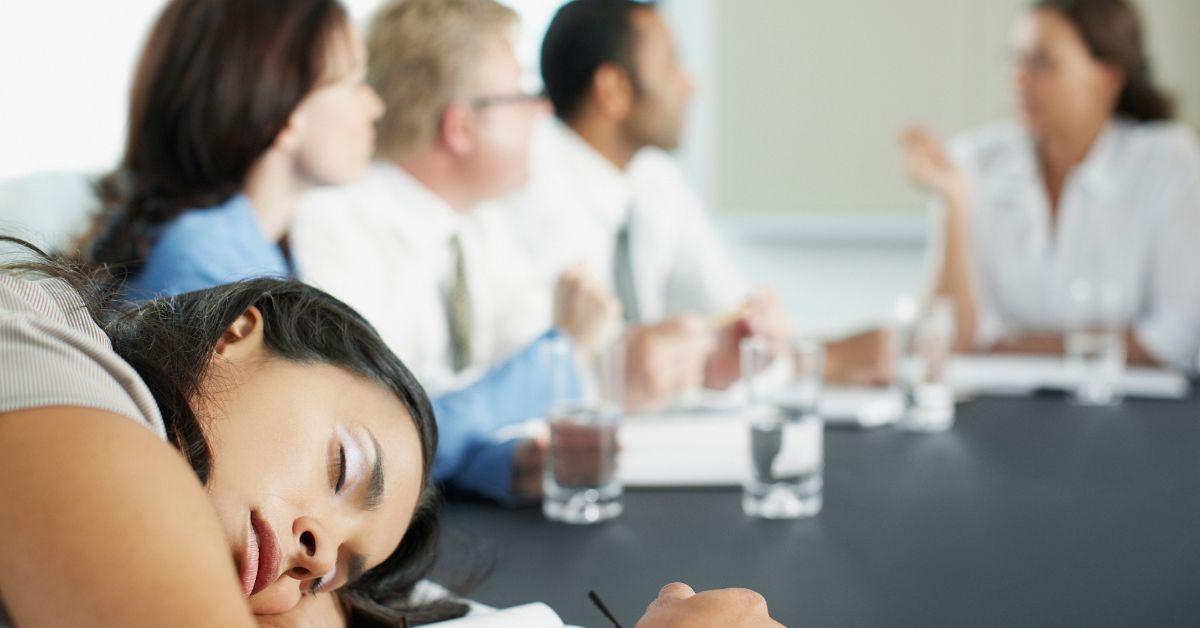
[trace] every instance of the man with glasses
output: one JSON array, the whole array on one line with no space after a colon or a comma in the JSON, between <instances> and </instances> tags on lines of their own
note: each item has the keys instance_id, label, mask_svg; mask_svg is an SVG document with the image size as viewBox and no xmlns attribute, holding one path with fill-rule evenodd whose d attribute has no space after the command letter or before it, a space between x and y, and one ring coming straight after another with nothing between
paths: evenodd
<instances>
[{"instance_id":1,"label":"man with glasses","mask_svg":"<svg viewBox=\"0 0 1200 628\"><path fill-rule=\"evenodd\" d=\"M540 353L545 343L564 333L579 351L594 353L615 336L621 305L601 280L578 266L555 270L550 291L536 288L542 275L525 257L503 208L483 206L522 187L528 178L533 126L549 110L543 98L521 91L521 70L509 38L517 23L514 12L492 0L398 0L384 5L368 29L369 81L388 107L379 124L378 159L359 184L313 194L302 203L288 242L300 276L360 310L435 397L442 436L435 475L453 485L507 503L539 494L545 443L534 439L497 440L496 431L545 414L554 396L554 379ZM628 330L626 407L643 409L698 387L712 340L702 319L691 315Z\"/></svg>"},{"instance_id":2,"label":"man with glasses","mask_svg":"<svg viewBox=\"0 0 1200 628\"><path fill-rule=\"evenodd\" d=\"M476 208L523 185L528 175L529 136L536 119L548 109L543 98L520 91L521 72L508 37L518 20L511 10L491 0L403 0L387 3L374 17L368 31L369 67L367 79L388 107L380 122L376 161L360 183L307 196L302 202L288 242L300 277L342 299L365 316L435 398L441 434L435 476L455 487L506 503L540 494L542 446L531 438L499 439L496 431L544 414L557 393L551 366L541 346L564 333L578 350L589 351L616 326L619 307L607 291L578 271L564 272L555 304L546 298L542 317L522 316L532 305L512 306L520 297L521 269L500 238L487 236L488 217Z\"/></svg>"}]
</instances>

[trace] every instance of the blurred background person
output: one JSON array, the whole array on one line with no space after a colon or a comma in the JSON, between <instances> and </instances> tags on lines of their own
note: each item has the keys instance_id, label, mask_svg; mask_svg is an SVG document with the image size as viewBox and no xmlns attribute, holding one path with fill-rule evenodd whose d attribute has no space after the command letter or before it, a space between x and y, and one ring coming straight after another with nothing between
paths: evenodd
<instances>
[{"instance_id":1,"label":"blurred background person","mask_svg":"<svg viewBox=\"0 0 1200 628\"><path fill-rule=\"evenodd\" d=\"M560 282L560 302L551 329L530 327L520 316L507 316L522 297L522 275L504 241L487 237L485 221L467 219L480 204L508 192L525 181L529 130L545 106L541 98L520 90L520 69L509 41L518 19L512 10L492 0L400 0L384 5L371 20L368 36L369 82L385 99L386 111L380 123L380 151L361 182L316 192L304 198L289 237L300 277L345 300L371 320L391 348L413 364L418 378L435 395L475 384L475 394L453 397L459 401L441 408L444 450L439 475L459 488L507 501L517 494L535 495L539 492L541 445L531 439L492 438L496 430L544 415L558 393L545 347L565 334L580 352L595 353L615 332L618 305L603 288L578 272L565 273ZM496 326L519 325L521 333L497 333Z\"/></svg>"},{"instance_id":2,"label":"blurred background person","mask_svg":"<svg viewBox=\"0 0 1200 628\"><path fill-rule=\"evenodd\" d=\"M739 378L738 343L749 334L763 335L781 353L786 353L791 337L790 318L773 292L752 294L720 242L696 194L669 152L680 146L686 113L696 87L679 61L670 30L654 4L620 0L574 0L561 7L549 25L541 51L542 79L558 120L540 127L535 152L535 171L530 188L513 199L512 227L543 277L579 262L607 281L620 300L625 320L631 324L651 323L674 317L699 317L703 324L691 326L695 333L716 338L700 378L708 388L724 389ZM828 371L833 379L866 383L885 382L890 376L890 336L878 330L829 345Z\"/></svg>"},{"instance_id":3,"label":"blurred background person","mask_svg":"<svg viewBox=\"0 0 1200 628\"><path fill-rule=\"evenodd\" d=\"M89 262L113 266L124 296L137 300L172 295L255 277L289 277L295 273L285 238L301 194L319 186L352 182L365 172L374 151L374 123L383 112L382 102L366 82L366 48L336 2L314 2L283 13L222 11L217 19L165 22L154 30L145 48L132 92L128 143L121 167L104 181L105 207L83 247ZM497 499L510 498L523 478L535 495L540 485L540 458L534 454L525 474L514 473L514 444L490 440L494 425L486 421L490 408L503 407L495 391L523 390L532 398L548 398L553 383L537 369L538 355L493 372L492 382L435 397L436 415L444 424L433 477Z\"/></svg>"},{"instance_id":4,"label":"blurred background person","mask_svg":"<svg viewBox=\"0 0 1200 628\"><path fill-rule=\"evenodd\" d=\"M1040 0L1019 18L1013 31L1018 121L993 125L958 137L947 150L932 131L916 125L903 134L906 172L914 184L933 194L941 217L942 245L935 294L950 297L956 305L959 350L1062 354L1080 290L1091 291L1125 326L1129 361L1193 369L1200 346L1200 285L1191 270L1200 265L1200 150L1192 130L1172 121L1175 103L1156 85L1145 49L1139 14L1127 0Z\"/></svg>"},{"instance_id":5,"label":"blurred background person","mask_svg":"<svg viewBox=\"0 0 1200 628\"><path fill-rule=\"evenodd\" d=\"M382 102L365 83L366 50L339 3L308 1L290 11L266 11L255 5L245 11L214 12L213 18L160 23L146 43L132 88L125 155L118 169L101 183L104 207L82 249L90 262L113 266L125 282L125 295L140 300L205 288L255 276L288 276L292 267L283 240L301 194L314 187L346 183L361 176L374 149L374 123L382 113Z\"/></svg>"}]
</instances>

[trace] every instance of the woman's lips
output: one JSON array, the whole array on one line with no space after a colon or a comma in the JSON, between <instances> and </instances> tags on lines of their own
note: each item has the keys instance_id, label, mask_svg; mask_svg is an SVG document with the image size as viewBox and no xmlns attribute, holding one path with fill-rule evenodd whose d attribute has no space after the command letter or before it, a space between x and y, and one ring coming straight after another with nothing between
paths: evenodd
<instances>
[{"instance_id":1,"label":"woman's lips","mask_svg":"<svg viewBox=\"0 0 1200 628\"><path fill-rule=\"evenodd\" d=\"M244 595L251 596L270 586L277 578L281 558L277 538L268 523L255 511L251 511L247 531L246 545L240 570L240 577Z\"/></svg>"},{"instance_id":2,"label":"woman's lips","mask_svg":"<svg viewBox=\"0 0 1200 628\"><path fill-rule=\"evenodd\" d=\"M244 596L250 596L257 578L259 559L259 550L257 536L252 521L252 513L246 525L246 534L245 547L240 566L239 574Z\"/></svg>"}]
</instances>

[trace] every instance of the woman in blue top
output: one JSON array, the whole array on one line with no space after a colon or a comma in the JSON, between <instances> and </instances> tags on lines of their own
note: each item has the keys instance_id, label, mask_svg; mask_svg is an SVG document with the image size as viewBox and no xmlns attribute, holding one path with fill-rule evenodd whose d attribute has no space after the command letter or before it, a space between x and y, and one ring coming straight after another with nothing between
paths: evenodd
<instances>
[{"instance_id":1,"label":"woman in blue top","mask_svg":"<svg viewBox=\"0 0 1200 628\"><path fill-rule=\"evenodd\" d=\"M223 2L221 11L187 2L179 9L201 19L160 22L148 40L133 85L125 156L119 168L102 183L105 215L88 247L90 260L115 266L127 278L126 295L138 300L190 291L255 276L290 275L286 252L281 244L298 197L315 186L344 184L357 178L366 168L374 149L374 123L384 111L381 100L365 82L365 49L354 29L347 27L332 31L310 19L315 9L291 11L280 24L265 20L267 13Z\"/></svg>"},{"instance_id":2,"label":"woman in blue top","mask_svg":"<svg viewBox=\"0 0 1200 628\"><path fill-rule=\"evenodd\" d=\"M83 247L90 262L108 265L122 283L123 296L139 302L252 278L291 276L285 238L298 197L314 187L347 183L364 173L374 150L374 123L384 110L379 98L364 81L366 51L357 34L349 26L328 27L311 19L318 9L336 2L311 0L297 10L272 12L239 0L177 1L170 10L178 19L160 20L149 38L134 80L125 156L119 168L101 184L105 207ZM534 344L470 387L433 400L442 438L435 462L434 478L505 503L540 492L541 449L534 441L522 439L494 440L498 429L544 414L556 393L550 365L543 358L540 344Z\"/></svg>"}]
</instances>

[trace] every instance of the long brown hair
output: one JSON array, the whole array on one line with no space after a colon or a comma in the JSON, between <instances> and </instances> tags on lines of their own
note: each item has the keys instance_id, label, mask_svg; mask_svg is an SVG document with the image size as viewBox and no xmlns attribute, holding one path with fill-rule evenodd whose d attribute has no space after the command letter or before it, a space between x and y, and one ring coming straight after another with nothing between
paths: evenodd
<instances>
[{"instance_id":1,"label":"long brown hair","mask_svg":"<svg viewBox=\"0 0 1200 628\"><path fill-rule=\"evenodd\" d=\"M338 0L172 0L159 16L150 33L133 79L125 154L118 168L99 184L103 207L91 231L79 244L89 262L109 264L123 276L135 273L154 241L154 228L190 209L222 205L242 187L253 164L267 152L299 103L324 77L331 47L340 43L348 27L347 13Z\"/></svg>"},{"instance_id":2,"label":"long brown hair","mask_svg":"<svg viewBox=\"0 0 1200 628\"><path fill-rule=\"evenodd\" d=\"M1052 10L1068 18L1083 38L1092 56L1096 59L1120 69L1125 74L1125 85L1119 97L1115 112L1117 116L1130 118L1142 122L1171 120L1175 113L1175 101L1156 85L1144 42L1142 23L1137 10L1126 0L1038 0L1033 7L1037 9Z\"/></svg>"}]
</instances>

